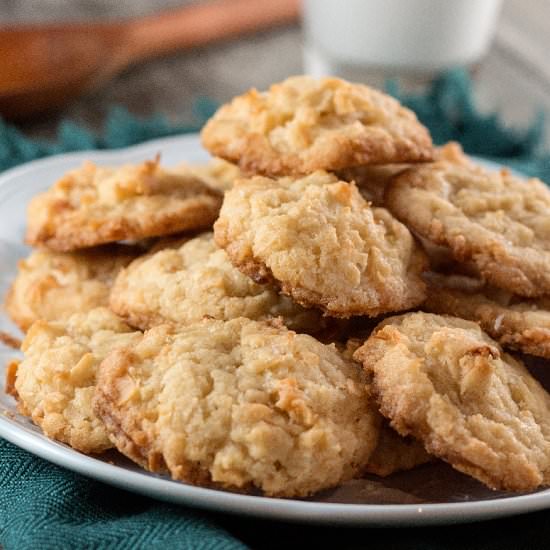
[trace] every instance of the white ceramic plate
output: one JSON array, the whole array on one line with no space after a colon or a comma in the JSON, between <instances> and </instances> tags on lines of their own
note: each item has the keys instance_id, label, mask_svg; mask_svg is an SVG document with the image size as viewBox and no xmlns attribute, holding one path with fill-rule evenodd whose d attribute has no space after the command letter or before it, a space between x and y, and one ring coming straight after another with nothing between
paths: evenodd
<instances>
[{"instance_id":1,"label":"white ceramic plate","mask_svg":"<svg viewBox=\"0 0 550 550\"><path fill-rule=\"evenodd\" d=\"M429 465L382 480L374 477L349 483L306 500L287 500L243 495L191 486L145 472L114 452L100 458L88 457L62 444L49 440L29 421L16 413L14 400L0 391L0 436L36 455L66 468L127 490L163 500L201 508L268 518L329 524L362 525L416 525L465 522L528 512L550 507L550 489L521 496L492 492L473 480L442 464ZM22 244L25 224L25 208L30 198L48 187L63 174L87 159L103 164L133 163L151 158L160 151L163 164L173 165L182 161L195 162L206 160L208 156L201 148L196 134L154 141L126 149L103 152L78 152L35 161L8 171L0 176L0 293L4 293L16 270L16 260L28 254L28 248ZM14 351L0 345L0 387L6 361L15 355ZM0 315L0 330L13 334L20 334L2 311Z\"/></svg>"}]
</instances>

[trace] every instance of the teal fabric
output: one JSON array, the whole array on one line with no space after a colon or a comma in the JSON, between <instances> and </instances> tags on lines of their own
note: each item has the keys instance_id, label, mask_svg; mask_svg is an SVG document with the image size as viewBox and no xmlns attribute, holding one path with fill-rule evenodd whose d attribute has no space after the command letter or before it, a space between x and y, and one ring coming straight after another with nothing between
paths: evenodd
<instances>
[{"instance_id":1,"label":"teal fabric","mask_svg":"<svg viewBox=\"0 0 550 550\"><path fill-rule=\"evenodd\" d=\"M67 471L38 458L0 439L0 546L7 550L28 550L97 548L106 549L148 549L189 548L205 550L235 550L247 547L201 513L139 497Z\"/></svg>"},{"instance_id":2,"label":"teal fabric","mask_svg":"<svg viewBox=\"0 0 550 550\"><path fill-rule=\"evenodd\" d=\"M550 184L550 153L542 150L544 131L544 113L540 112L535 116L532 125L523 131L506 128L495 114L483 115L476 109L472 97L472 84L467 73L460 69L449 72L435 81L426 94L419 96L404 95L394 81L387 84L387 91L416 112L420 119L429 129L436 143L441 144L451 140L460 141L467 153L483 156L508 165L529 175L539 177ZM146 140L200 130L203 122L215 111L216 104L206 98L202 98L195 103L195 123L184 126L172 126L162 115L145 120L135 118L122 108L113 108L107 117L103 133L97 135L70 121L64 121L59 125L56 140L52 142L28 139L19 129L0 120L0 171L27 161L63 152L90 149L109 149L129 146Z\"/></svg>"},{"instance_id":3,"label":"teal fabric","mask_svg":"<svg viewBox=\"0 0 550 550\"><path fill-rule=\"evenodd\" d=\"M107 117L102 134L97 135L71 121L62 121L57 128L57 137L55 141L35 140L27 138L21 130L14 126L5 122L0 117L0 171L31 160L65 152L94 149L112 149L130 146L151 139L199 131L202 125L215 111L218 105L207 98L201 98L194 103L194 113L196 122L182 126L175 126L170 124L165 117L158 115L148 119L139 119L133 116L126 110L120 107L113 107Z\"/></svg>"},{"instance_id":4,"label":"teal fabric","mask_svg":"<svg viewBox=\"0 0 550 550\"><path fill-rule=\"evenodd\" d=\"M83 548L114 549L184 548L211 549L305 547L459 549L544 548L550 538L550 526L544 513L464 527L365 530L322 527L307 527L223 516L166 504L124 492L70 472L42 460L0 439L0 546L6 550ZM541 149L544 122L542 115L537 116L531 127L521 132L505 128L496 115L482 116L473 106L470 81L464 71L453 71L436 81L425 96L403 96L394 83L388 83L388 91L416 111L421 121L430 129L437 144L453 139L461 142L468 153L489 157L550 183L550 155ZM203 98L196 104L197 124L184 127L174 127L161 117L141 121L120 108L113 109L100 136L68 121L59 124L57 140L51 142L31 140L15 127L0 121L0 171L33 159L67 151L123 147L154 138L197 130L216 106Z\"/></svg>"},{"instance_id":5,"label":"teal fabric","mask_svg":"<svg viewBox=\"0 0 550 550\"><path fill-rule=\"evenodd\" d=\"M522 131L511 129L504 126L497 114L483 115L476 109L472 94L472 84L467 73L461 70L456 70L448 73L433 83L432 88L423 96L408 96L401 93L395 82L388 82L387 91L398 98L405 105L414 110L422 123L428 127L436 144L442 144L452 140L460 142L466 153L485 157L506 165L530 176L538 177L550 185L550 152L543 150L545 123L545 113L540 111L536 114L530 127Z\"/></svg>"}]
</instances>

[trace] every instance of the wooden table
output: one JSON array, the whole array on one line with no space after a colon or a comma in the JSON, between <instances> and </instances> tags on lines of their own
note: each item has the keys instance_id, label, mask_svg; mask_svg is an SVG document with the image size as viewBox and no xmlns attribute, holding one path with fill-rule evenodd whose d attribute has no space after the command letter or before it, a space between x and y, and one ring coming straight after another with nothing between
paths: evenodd
<instances>
[{"instance_id":1,"label":"wooden table","mask_svg":"<svg viewBox=\"0 0 550 550\"><path fill-rule=\"evenodd\" d=\"M172 123L191 122L193 99L199 96L208 96L218 101L224 101L252 86L264 88L273 82L302 71L301 52L302 37L299 24L265 33L183 53L131 69L101 90L80 99L59 114L24 126L29 135L52 136L56 123L61 117L70 118L94 128L100 127L108 108L113 104L125 105L131 112L145 116L159 112L164 113ZM546 0L505 0L495 40L487 56L481 62L475 74L476 98L483 111L499 111L509 125L519 128L527 127L540 108L550 114L550 2ZM69 4L63 0L4 0L0 6L0 17L3 22L52 21L64 19L97 19L139 15L185 3L177 0L76 0ZM547 143L550 148L550 132L547 128Z\"/></svg>"}]
</instances>

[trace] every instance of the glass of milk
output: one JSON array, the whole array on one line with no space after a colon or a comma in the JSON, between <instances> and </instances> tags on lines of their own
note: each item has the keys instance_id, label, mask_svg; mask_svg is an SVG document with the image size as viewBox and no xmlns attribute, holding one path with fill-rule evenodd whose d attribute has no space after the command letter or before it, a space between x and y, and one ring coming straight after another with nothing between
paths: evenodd
<instances>
[{"instance_id":1,"label":"glass of milk","mask_svg":"<svg viewBox=\"0 0 550 550\"><path fill-rule=\"evenodd\" d=\"M457 65L469 66L479 60L487 50L494 32L502 0L303 0L304 50L304 64L305 72L314 76L332 75L381 87L385 79L397 77L405 86L428 81L443 70Z\"/></svg>"}]
</instances>

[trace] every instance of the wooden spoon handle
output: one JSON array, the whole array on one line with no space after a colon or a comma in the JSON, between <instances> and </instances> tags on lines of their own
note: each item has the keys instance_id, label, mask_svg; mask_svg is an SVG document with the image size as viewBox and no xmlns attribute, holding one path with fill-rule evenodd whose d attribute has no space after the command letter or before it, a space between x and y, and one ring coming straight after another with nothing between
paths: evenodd
<instances>
[{"instance_id":1,"label":"wooden spoon handle","mask_svg":"<svg viewBox=\"0 0 550 550\"><path fill-rule=\"evenodd\" d=\"M297 18L299 11L299 0L215 0L211 2L184 7L180 9L138 19L127 22L122 36L123 46L128 62L133 62L170 53L179 49L200 46L218 40L232 37L278 24L289 22Z\"/></svg>"}]
</instances>

